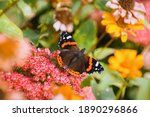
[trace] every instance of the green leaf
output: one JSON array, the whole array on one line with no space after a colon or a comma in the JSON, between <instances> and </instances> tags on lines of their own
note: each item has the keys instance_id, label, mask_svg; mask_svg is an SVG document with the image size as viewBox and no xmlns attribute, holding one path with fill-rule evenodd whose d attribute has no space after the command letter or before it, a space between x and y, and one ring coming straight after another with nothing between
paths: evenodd
<instances>
[{"instance_id":1,"label":"green leaf","mask_svg":"<svg viewBox=\"0 0 150 117\"><path fill-rule=\"evenodd\" d=\"M106 8L106 3L110 0L95 0L95 3L94 3L99 10L110 12L112 10L110 9L107 7Z\"/></svg>"},{"instance_id":2,"label":"green leaf","mask_svg":"<svg viewBox=\"0 0 150 117\"><path fill-rule=\"evenodd\" d=\"M102 48L98 48L94 51L93 56L94 58L99 60L103 59L112 54L113 54L115 49L111 48L104 48L106 49Z\"/></svg>"},{"instance_id":3,"label":"green leaf","mask_svg":"<svg viewBox=\"0 0 150 117\"><path fill-rule=\"evenodd\" d=\"M129 81L129 87L127 91L127 95L129 99L144 100L149 100L150 98L150 79L138 78L134 79ZM133 92L134 95L132 95Z\"/></svg>"},{"instance_id":4,"label":"green leaf","mask_svg":"<svg viewBox=\"0 0 150 117\"><path fill-rule=\"evenodd\" d=\"M81 87L82 88L88 86L90 86L90 81L91 83L92 77L90 76L86 78L81 82L80 88Z\"/></svg>"},{"instance_id":5,"label":"green leaf","mask_svg":"<svg viewBox=\"0 0 150 117\"><path fill-rule=\"evenodd\" d=\"M75 25L78 25L79 23L79 18L80 20L79 15L80 17L79 12L81 9L81 1L77 0L73 2L73 5L71 10L73 17L73 21Z\"/></svg>"},{"instance_id":6,"label":"green leaf","mask_svg":"<svg viewBox=\"0 0 150 117\"><path fill-rule=\"evenodd\" d=\"M38 41L43 47L47 47L48 49L49 45L45 40L40 40Z\"/></svg>"},{"instance_id":7,"label":"green leaf","mask_svg":"<svg viewBox=\"0 0 150 117\"><path fill-rule=\"evenodd\" d=\"M94 21L90 20L86 20L88 21L83 22L80 26L75 32L73 36L76 41L81 49L84 48L86 48L86 52L88 52L92 46L96 43L97 37L96 38L97 30L96 25Z\"/></svg>"},{"instance_id":8,"label":"green leaf","mask_svg":"<svg viewBox=\"0 0 150 117\"><path fill-rule=\"evenodd\" d=\"M77 0L75 0L73 3L72 9L71 10L73 15L75 15L78 10L79 9L81 5L81 1Z\"/></svg>"},{"instance_id":9,"label":"green leaf","mask_svg":"<svg viewBox=\"0 0 150 117\"><path fill-rule=\"evenodd\" d=\"M94 12L92 11L96 8L92 5L90 4L83 6L81 11L80 18L82 20L88 16L91 12Z\"/></svg>"},{"instance_id":10,"label":"green leaf","mask_svg":"<svg viewBox=\"0 0 150 117\"><path fill-rule=\"evenodd\" d=\"M8 1L9 0L0 0L0 9L3 9L7 7Z\"/></svg>"},{"instance_id":11,"label":"green leaf","mask_svg":"<svg viewBox=\"0 0 150 117\"><path fill-rule=\"evenodd\" d=\"M39 36L38 32L35 31L31 29L28 28L23 31L24 37L28 38L29 39L35 44L37 44Z\"/></svg>"},{"instance_id":12,"label":"green leaf","mask_svg":"<svg viewBox=\"0 0 150 117\"><path fill-rule=\"evenodd\" d=\"M28 19L29 19L34 16L34 13L32 9L28 4L23 1L25 0L19 0L17 4L19 9L21 10L24 16Z\"/></svg>"},{"instance_id":13,"label":"green leaf","mask_svg":"<svg viewBox=\"0 0 150 117\"><path fill-rule=\"evenodd\" d=\"M93 92L95 89L95 91L99 91L94 93L94 94L99 93L100 95L100 96L96 98L101 99L105 99L109 98L107 97L109 94L110 92L109 100L111 96L111 99L119 99L123 97L125 92L125 89L127 85L126 81L125 81L117 71L113 71L109 70L107 66L106 65L101 63L104 68L104 72L103 72L100 74L96 73L92 74L93 77L97 79L99 79L99 83L98 83L96 88L97 88L96 90L94 84L93 86L92 84ZM114 96L115 94L115 98ZM107 95L104 95L105 94Z\"/></svg>"},{"instance_id":14,"label":"green leaf","mask_svg":"<svg viewBox=\"0 0 150 117\"><path fill-rule=\"evenodd\" d=\"M21 28L19 28L11 21L4 15L0 17L0 33L4 33L9 35L12 36L17 37L19 39L23 39L23 34L21 30L19 29Z\"/></svg>"},{"instance_id":15,"label":"green leaf","mask_svg":"<svg viewBox=\"0 0 150 117\"><path fill-rule=\"evenodd\" d=\"M91 84L93 92L96 98L96 99L101 100L105 100L116 99L116 97L114 93L112 88L110 87L104 88L99 85L101 84L97 84L94 80L90 82L92 83Z\"/></svg>"},{"instance_id":16,"label":"green leaf","mask_svg":"<svg viewBox=\"0 0 150 117\"><path fill-rule=\"evenodd\" d=\"M40 24L46 24L47 25L55 23L54 22L54 12L52 11L48 12L44 13L46 14L42 14L39 20Z\"/></svg>"}]
</instances>

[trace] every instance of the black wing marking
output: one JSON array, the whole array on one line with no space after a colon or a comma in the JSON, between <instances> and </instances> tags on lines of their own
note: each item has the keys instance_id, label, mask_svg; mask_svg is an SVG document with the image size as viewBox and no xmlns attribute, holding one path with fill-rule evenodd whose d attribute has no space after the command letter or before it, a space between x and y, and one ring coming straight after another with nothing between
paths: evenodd
<instances>
[{"instance_id":1,"label":"black wing marking","mask_svg":"<svg viewBox=\"0 0 150 117\"><path fill-rule=\"evenodd\" d=\"M58 44L58 45L61 49L70 48L66 46L65 48L62 48L62 45L65 43L69 42L72 43L70 42L76 43L74 39L72 37L68 32L61 32L60 34L60 38ZM71 44L76 46L78 44Z\"/></svg>"}]
</instances>

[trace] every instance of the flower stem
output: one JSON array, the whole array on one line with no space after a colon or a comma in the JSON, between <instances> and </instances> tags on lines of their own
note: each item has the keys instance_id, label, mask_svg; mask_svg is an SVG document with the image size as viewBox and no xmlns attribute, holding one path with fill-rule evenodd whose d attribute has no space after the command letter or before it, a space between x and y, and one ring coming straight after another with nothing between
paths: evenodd
<instances>
[{"instance_id":1,"label":"flower stem","mask_svg":"<svg viewBox=\"0 0 150 117\"><path fill-rule=\"evenodd\" d=\"M6 8L1 11L0 12L0 16L1 16L6 12L12 7L17 4L18 0L11 0L11 2Z\"/></svg>"},{"instance_id":2,"label":"flower stem","mask_svg":"<svg viewBox=\"0 0 150 117\"><path fill-rule=\"evenodd\" d=\"M103 38L106 34L106 32L103 32L105 33L101 33L103 34L98 38L96 42L92 47L87 53L88 54L93 51L96 47L96 46Z\"/></svg>"},{"instance_id":3,"label":"flower stem","mask_svg":"<svg viewBox=\"0 0 150 117\"><path fill-rule=\"evenodd\" d=\"M100 55L108 46L112 44L112 42L116 39L113 38L107 42L104 46L105 47L101 47L103 48L99 51Z\"/></svg>"}]
</instances>

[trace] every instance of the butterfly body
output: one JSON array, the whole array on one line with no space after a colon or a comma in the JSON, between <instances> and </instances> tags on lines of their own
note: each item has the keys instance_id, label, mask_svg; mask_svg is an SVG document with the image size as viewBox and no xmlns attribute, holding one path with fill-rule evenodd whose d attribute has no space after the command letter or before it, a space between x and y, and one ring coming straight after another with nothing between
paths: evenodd
<instances>
[{"instance_id":1,"label":"butterfly body","mask_svg":"<svg viewBox=\"0 0 150 117\"><path fill-rule=\"evenodd\" d=\"M60 40L58 44L60 48L60 53L58 57L57 58L59 65L63 67L68 70L69 73L73 75L78 76L84 72L90 73L97 72L101 73L102 70L103 72L103 68L99 63L99 62L94 59L90 57L85 54L84 55L85 49L85 48L81 50L78 48L77 44L74 39L73 39L71 35L70 35L66 32L62 32L60 35Z\"/></svg>"}]
</instances>

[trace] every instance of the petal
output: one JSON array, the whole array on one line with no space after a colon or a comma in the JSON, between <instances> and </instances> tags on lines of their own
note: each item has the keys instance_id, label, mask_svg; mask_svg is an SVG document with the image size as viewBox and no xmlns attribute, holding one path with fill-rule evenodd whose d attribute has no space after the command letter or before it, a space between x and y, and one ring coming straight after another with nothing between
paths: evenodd
<instances>
[{"instance_id":1,"label":"petal","mask_svg":"<svg viewBox=\"0 0 150 117\"><path fill-rule=\"evenodd\" d=\"M140 70L136 69L137 70L132 70L129 75L130 79L131 78L141 77L142 76L142 72Z\"/></svg>"},{"instance_id":2,"label":"petal","mask_svg":"<svg viewBox=\"0 0 150 117\"><path fill-rule=\"evenodd\" d=\"M124 18L124 22L128 24L132 23L131 22L131 20L127 18Z\"/></svg>"},{"instance_id":3,"label":"petal","mask_svg":"<svg viewBox=\"0 0 150 117\"><path fill-rule=\"evenodd\" d=\"M135 50L130 50L126 49L125 51L126 51L125 55L127 59L127 62L128 60L131 64L135 59L137 54L137 51Z\"/></svg>"},{"instance_id":4,"label":"petal","mask_svg":"<svg viewBox=\"0 0 150 117\"><path fill-rule=\"evenodd\" d=\"M121 40L122 42L126 42L128 37L127 33L123 32L121 35Z\"/></svg>"},{"instance_id":5,"label":"petal","mask_svg":"<svg viewBox=\"0 0 150 117\"><path fill-rule=\"evenodd\" d=\"M120 32L120 27L119 27L115 24L111 24L106 27L106 32L111 33Z\"/></svg>"},{"instance_id":6,"label":"petal","mask_svg":"<svg viewBox=\"0 0 150 117\"><path fill-rule=\"evenodd\" d=\"M118 51L115 51L114 55L119 63L123 62L124 61L124 57L123 56L122 51L116 50Z\"/></svg>"},{"instance_id":7,"label":"petal","mask_svg":"<svg viewBox=\"0 0 150 117\"><path fill-rule=\"evenodd\" d=\"M134 25L128 25L128 28L134 30L143 30L144 29L144 25L138 24Z\"/></svg>"},{"instance_id":8,"label":"petal","mask_svg":"<svg viewBox=\"0 0 150 117\"><path fill-rule=\"evenodd\" d=\"M135 10L146 13L146 10L143 4L141 3L135 2L134 9Z\"/></svg>"},{"instance_id":9,"label":"petal","mask_svg":"<svg viewBox=\"0 0 150 117\"><path fill-rule=\"evenodd\" d=\"M131 20L130 20L132 25L136 24L138 21L136 18L132 17Z\"/></svg>"},{"instance_id":10,"label":"petal","mask_svg":"<svg viewBox=\"0 0 150 117\"><path fill-rule=\"evenodd\" d=\"M106 4L106 6L113 9L117 9L118 7L118 5L114 4L110 1L109 0Z\"/></svg>"},{"instance_id":11,"label":"petal","mask_svg":"<svg viewBox=\"0 0 150 117\"><path fill-rule=\"evenodd\" d=\"M133 15L139 20L144 20L144 14L141 13L136 11L132 11Z\"/></svg>"},{"instance_id":12,"label":"petal","mask_svg":"<svg viewBox=\"0 0 150 117\"><path fill-rule=\"evenodd\" d=\"M113 15L107 12L105 12L102 16L102 18L109 20L114 20L113 16L111 16Z\"/></svg>"},{"instance_id":13,"label":"petal","mask_svg":"<svg viewBox=\"0 0 150 117\"><path fill-rule=\"evenodd\" d=\"M68 32L72 32L73 30L73 24L68 24L67 26L67 30Z\"/></svg>"},{"instance_id":14,"label":"petal","mask_svg":"<svg viewBox=\"0 0 150 117\"><path fill-rule=\"evenodd\" d=\"M119 4L118 1L120 0L110 0L113 2L111 3Z\"/></svg>"},{"instance_id":15,"label":"petal","mask_svg":"<svg viewBox=\"0 0 150 117\"><path fill-rule=\"evenodd\" d=\"M101 24L104 25L108 25L114 23L112 20L105 20L105 19L101 21Z\"/></svg>"},{"instance_id":16,"label":"petal","mask_svg":"<svg viewBox=\"0 0 150 117\"><path fill-rule=\"evenodd\" d=\"M60 29L62 31L66 31L67 29L65 24L61 24Z\"/></svg>"},{"instance_id":17,"label":"petal","mask_svg":"<svg viewBox=\"0 0 150 117\"><path fill-rule=\"evenodd\" d=\"M61 23L60 21L56 21L53 25L53 28L57 31L60 29Z\"/></svg>"},{"instance_id":18,"label":"petal","mask_svg":"<svg viewBox=\"0 0 150 117\"><path fill-rule=\"evenodd\" d=\"M143 56L142 55L138 55L135 60L134 62L137 68L139 69L143 67L144 61Z\"/></svg>"},{"instance_id":19,"label":"petal","mask_svg":"<svg viewBox=\"0 0 150 117\"><path fill-rule=\"evenodd\" d=\"M126 10L122 9L121 10L121 16L124 17L125 17L127 13Z\"/></svg>"},{"instance_id":20,"label":"petal","mask_svg":"<svg viewBox=\"0 0 150 117\"><path fill-rule=\"evenodd\" d=\"M118 68L120 64L118 60L113 56L111 56L108 60L108 61L110 65L109 67L111 67L111 69L115 69L114 70Z\"/></svg>"},{"instance_id":21,"label":"petal","mask_svg":"<svg viewBox=\"0 0 150 117\"><path fill-rule=\"evenodd\" d=\"M119 10L115 10L113 13L113 15L117 21L120 17L120 13Z\"/></svg>"}]
</instances>

